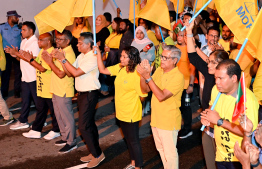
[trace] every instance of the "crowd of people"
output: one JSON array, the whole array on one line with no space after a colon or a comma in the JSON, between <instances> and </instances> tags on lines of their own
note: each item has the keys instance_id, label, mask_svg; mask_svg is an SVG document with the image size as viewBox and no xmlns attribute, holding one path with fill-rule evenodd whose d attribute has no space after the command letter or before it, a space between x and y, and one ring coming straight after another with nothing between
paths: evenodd
<instances>
[{"instance_id":1,"label":"crowd of people","mask_svg":"<svg viewBox=\"0 0 262 169\"><path fill-rule=\"evenodd\" d=\"M126 141L130 156L130 163L124 169L139 169L143 167L142 149L139 138L139 123L144 115L151 113L151 128L156 148L159 153L165 169L179 169L179 158L176 146L178 138L185 139L192 135L192 111L190 103L194 89L197 91L201 105L201 123L206 126L202 134L203 150L207 169L236 169L262 168L261 152L262 140L262 125L258 123L262 118L262 68L259 61L255 59L245 49L238 60L234 61L242 44L234 43L234 35L215 11L208 12L204 10L193 22L188 23L193 13L192 8L186 6L176 22L174 11L170 11L171 28L169 30L143 18L139 18L137 28L133 31L133 24L127 19L119 18L121 10L117 9L118 17L112 19L111 14L107 12L96 17L96 31L91 33L87 17L77 17L72 31L66 29L62 32L54 31L35 36L36 26L32 21L26 21L18 25L20 15L15 11L7 11L7 22L0 25L0 75L1 79L0 110L3 118L0 122L0 126L8 126L12 130L29 128L28 118L32 100L36 108L36 116L29 131L21 134L26 138L41 138L41 133L49 111L52 118L52 129L43 139L50 140L61 136L61 139L55 142L55 146L62 146L58 153L67 153L77 148L75 122L72 103L72 99L76 97L79 113L78 128L88 148L90 154L81 158L81 162L88 162L87 168L92 168L97 166L105 159L105 155L100 147L98 130L95 121L96 107L99 97L110 95L114 95L116 116ZM14 97L23 99L19 118L15 119L9 110L4 99L8 97L9 84L12 66L15 74L14 89ZM242 72L244 73L246 92L246 109L236 122L232 120L233 114L238 96L239 84ZM218 92L222 93L219 100L215 103ZM95 32L97 38L96 45L93 40ZM186 27L185 31L180 31L181 25ZM212 104L216 104L215 109L211 110Z\"/></svg>"}]
</instances>

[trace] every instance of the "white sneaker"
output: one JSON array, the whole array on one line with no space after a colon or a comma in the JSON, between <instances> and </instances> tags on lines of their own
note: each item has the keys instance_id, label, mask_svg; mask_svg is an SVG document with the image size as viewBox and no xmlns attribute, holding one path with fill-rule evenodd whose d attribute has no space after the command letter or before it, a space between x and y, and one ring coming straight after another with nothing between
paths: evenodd
<instances>
[{"instance_id":1,"label":"white sneaker","mask_svg":"<svg viewBox=\"0 0 262 169\"><path fill-rule=\"evenodd\" d=\"M15 124L11 125L10 128L12 130L16 130L20 129L29 128L29 124L27 123L22 123L18 120Z\"/></svg>"},{"instance_id":2,"label":"white sneaker","mask_svg":"<svg viewBox=\"0 0 262 169\"><path fill-rule=\"evenodd\" d=\"M30 130L30 131L26 133L22 133L23 136L29 138L41 138L41 132L36 131L32 130Z\"/></svg>"},{"instance_id":3,"label":"white sneaker","mask_svg":"<svg viewBox=\"0 0 262 169\"><path fill-rule=\"evenodd\" d=\"M51 140L55 138L60 136L60 133L59 132L55 132L51 130L48 134L43 137L43 138L47 140Z\"/></svg>"}]
</instances>

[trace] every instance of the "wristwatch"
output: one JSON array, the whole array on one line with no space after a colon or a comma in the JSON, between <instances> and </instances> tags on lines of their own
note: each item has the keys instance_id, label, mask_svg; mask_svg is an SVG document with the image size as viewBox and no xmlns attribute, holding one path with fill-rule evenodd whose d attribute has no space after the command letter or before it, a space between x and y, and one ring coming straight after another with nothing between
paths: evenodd
<instances>
[{"instance_id":1,"label":"wristwatch","mask_svg":"<svg viewBox=\"0 0 262 169\"><path fill-rule=\"evenodd\" d=\"M31 63L31 62L35 60L32 58L31 58L29 62Z\"/></svg>"},{"instance_id":2,"label":"wristwatch","mask_svg":"<svg viewBox=\"0 0 262 169\"><path fill-rule=\"evenodd\" d=\"M149 78L145 80L147 84L148 83L152 80L152 77Z\"/></svg>"},{"instance_id":3,"label":"wristwatch","mask_svg":"<svg viewBox=\"0 0 262 169\"><path fill-rule=\"evenodd\" d=\"M193 84L189 84L189 86L193 87L194 85Z\"/></svg>"},{"instance_id":4,"label":"wristwatch","mask_svg":"<svg viewBox=\"0 0 262 169\"><path fill-rule=\"evenodd\" d=\"M64 59L61 61L64 65L66 63L67 59Z\"/></svg>"},{"instance_id":5,"label":"wristwatch","mask_svg":"<svg viewBox=\"0 0 262 169\"><path fill-rule=\"evenodd\" d=\"M223 123L223 119L222 118L217 121L217 126L221 126Z\"/></svg>"}]
</instances>

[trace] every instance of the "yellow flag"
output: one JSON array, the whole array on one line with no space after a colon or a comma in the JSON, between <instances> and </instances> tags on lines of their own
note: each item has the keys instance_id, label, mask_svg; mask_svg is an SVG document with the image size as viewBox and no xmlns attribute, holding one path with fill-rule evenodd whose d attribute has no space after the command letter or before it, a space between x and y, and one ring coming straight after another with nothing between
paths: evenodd
<instances>
[{"instance_id":1,"label":"yellow flag","mask_svg":"<svg viewBox=\"0 0 262 169\"><path fill-rule=\"evenodd\" d=\"M195 0L194 6L195 10L195 14L197 12L205 5L208 0ZM195 4L197 1L196 7L195 9ZM207 8L206 6L205 11ZM214 1L215 0L213 0L213 1ZM212 1L211 2L212 4Z\"/></svg>"},{"instance_id":2,"label":"yellow flag","mask_svg":"<svg viewBox=\"0 0 262 169\"><path fill-rule=\"evenodd\" d=\"M179 13L183 12L184 8L184 0L179 0L179 4L178 4L178 0L169 0L173 3L174 7L174 10ZM177 5L180 5L178 7L178 11L177 10Z\"/></svg>"},{"instance_id":3,"label":"yellow flag","mask_svg":"<svg viewBox=\"0 0 262 169\"><path fill-rule=\"evenodd\" d=\"M74 7L72 17L81 17L92 16L93 11L92 8L92 0L77 0Z\"/></svg>"},{"instance_id":4,"label":"yellow flag","mask_svg":"<svg viewBox=\"0 0 262 169\"><path fill-rule=\"evenodd\" d=\"M135 17L136 19L140 10L140 8L141 0L134 0L130 0L129 11L129 19L133 24L134 22L134 4L133 6L134 2L135 1Z\"/></svg>"},{"instance_id":5,"label":"yellow flag","mask_svg":"<svg viewBox=\"0 0 262 169\"><path fill-rule=\"evenodd\" d=\"M170 19L169 12L167 5L166 0L147 0L147 4L145 6L139 13L138 17L141 18L148 20L169 30L171 29L170 23Z\"/></svg>"},{"instance_id":6,"label":"yellow flag","mask_svg":"<svg viewBox=\"0 0 262 169\"><path fill-rule=\"evenodd\" d=\"M262 60L262 12L260 11L251 29L248 34L247 39L248 37L248 42L246 46L246 49L252 54L253 51L256 54L252 56L256 58L261 62ZM252 51L252 52L249 51L253 50Z\"/></svg>"},{"instance_id":7,"label":"yellow flag","mask_svg":"<svg viewBox=\"0 0 262 169\"><path fill-rule=\"evenodd\" d=\"M215 1L213 0L208 4L208 7L212 9L216 9L215 6Z\"/></svg>"},{"instance_id":8,"label":"yellow flag","mask_svg":"<svg viewBox=\"0 0 262 169\"><path fill-rule=\"evenodd\" d=\"M57 1L53 3L46 8L34 17L35 20L38 28L39 30L39 34L42 34L51 31L55 29L61 32L63 31L65 27L73 24L72 14L74 5L75 5L76 1L76 0L57 0Z\"/></svg>"},{"instance_id":9,"label":"yellow flag","mask_svg":"<svg viewBox=\"0 0 262 169\"><path fill-rule=\"evenodd\" d=\"M233 33L237 41L238 41L242 44L247 36L248 32L250 31L258 13L257 2L256 0L215 0L215 5L220 16L229 28ZM247 45L246 48L254 58L254 54L255 55L254 51L251 46Z\"/></svg>"}]
</instances>

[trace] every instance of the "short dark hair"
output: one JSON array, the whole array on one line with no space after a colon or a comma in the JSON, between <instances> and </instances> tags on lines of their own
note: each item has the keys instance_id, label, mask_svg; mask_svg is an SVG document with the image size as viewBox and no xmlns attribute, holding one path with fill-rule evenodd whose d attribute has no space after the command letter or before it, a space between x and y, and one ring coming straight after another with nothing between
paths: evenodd
<instances>
[{"instance_id":1,"label":"short dark hair","mask_svg":"<svg viewBox=\"0 0 262 169\"><path fill-rule=\"evenodd\" d=\"M103 14L108 22L112 22L112 15L108 12L106 12Z\"/></svg>"},{"instance_id":2,"label":"short dark hair","mask_svg":"<svg viewBox=\"0 0 262 169\"><path fill-rule=\"evenodd\" d=\"M124 48L123 51L126 51L124 52L128 55L129 59L128 65L127 65L129 73L130 72L134 72L136 67L141 61L141 60L138 49L132 46L128 46Z\"/></svg>"},{"instance_id":3,"label":"short dark hair","mask_svg":"<svg viewBox=\"0 0 262 169\"><path fill-rule=\"evenodd\" d=\"M238 82L239 81L241 76L241 69L239 65L235 60L231 59L228 59L221 61L217 66L216 68L217 70L221 68L221 67L225 67L227 71L227 76L228 74L230 78L234 75L238 76L237 77Z\"/></svg>"},{"instance_id":4,"label":"short dark hair","mask_svg":"<svg viewBox=\"0 0 262 169\"><path fill-rule=\"evenodd\" d=\"M36 27L34 23L29 21L26 21L22 23L22 26L26 26L30 29L33 30L33 35L35 33Z\"/></svg>"},{"instance_id":5,"label":"short dark hair","mask_svg":"<svg viewBox=\"0 0 262 169\"><path fill-rule=\"evenodd\" d=\"M217 21L209 20L205 23L209 24L207 23L213 23L213 27L217 27L219 30L219 23Z\"/></svg>"},{"instance_id":6,"label":"short dark hair","mask_svg":"<svg viewBox=\"0 0 262 169\"><path fill-rule=\"evenodd\" d=\"M171 17L173 17L174 22L176 19L176 12L174 11L169 11L170 18Z\"/></svg>"},{"instance_id":7,"label":"short dark hair","mask_svg":"<svg viewBox=\"0 0 262 169\"><path fill-rule=\"evenodd\" d=\"M91 48L92 48L94 44L93 39L93 34L90 32L82 32L81 34L80 32L80 37L83 37L84 39L84 43L86 44L90 43L91 44Z\"/></svg>"},{"instance_id":8,"label":"short dark hair","mask_svg":"<svg viewBox=\"0 0 262 169\"><path fill-rule=\"evenodd\" d=\"M126 26L129 26L129 29L127 30L130 30L133 34L134 32L133 25L134 27L133 23L131 23L129 19L122 19L121 23L122 22L125 22Z\"/></svg>"},{"instance_id":9,"label":"short dark hair","mask_svg":"<svg viewBox=\"0 0 262 169\"><path fill-rule=\"evenodd\" d=\"M191 17L192 19L192 14L190 13L185 13L184 16L186 15Z\"/></svg>"},{"instance_id":10,"label":"short dark hair","mask_svg":"<svg viewBox=\"0 0 262 169\"><path fill-rule=\"evenodd\" d=\"M210 30L214 30L218 32L218 36L220 36L220 31L218 27L214 26L213 26L209 28L208 27L207 33L208 35Z\"/></svg>"},{"instance_id":11,"label":"short dark hair","mask_svg":"<svg viewBox=\"0 0 262 169\"><path fill-rule=\"evenodd\" d=\"M200 14L203 20L206 20L206 22L210 21L209 14L206 10L203 10Z\"/></svg>"},{"instance_id":12,"label":"short dark hair","mask_svg":"<svg viewBox=\"0 0 262 169\"><path fill-rule=\"evenodd\" d=\"M64 31L60 34L67 36L65 37L70 40L70 43L73 37L71 31L67 30L62 30Z\"/></svg>"},{"instance_id":13,"label":"short dark hair","mask_svg":"<svg viewBox=\"0 0 262 169\"><path fill-rule=\"evenodd\" d=\"M120 24L120 22L123 20L119 17L116 17L112 20L114 20L114 23L115 21L117 25L116 30L113 31L116 32L118 34L120 34L120 28L119 30Z\"/></svg>"},{"instance_id":14,"label":"short dark hair","mask_svg":"<svg viewBox=\"0 0 262 169\"><path fill-rule=\"evenodd\" d=\"M229 59L229 57L228 53L224 50L218 49L220 50L214 50L214 51L210 53L210 55L214 54L215 55L215 59L218 63L224 60Z\"/></svg>"},{"instance_id":15,"label":"short dark hair","mask_svg":"<svg viewBox=\"0 0 262 169\"><path fill-rule=\"evenodd\" d=\"M141 19L145 22L145 23L148 29L150 30L152 26L153 23L150 21L143 18L139 18L138 21L138 26Z\"/></svg>"}]
</instances>

